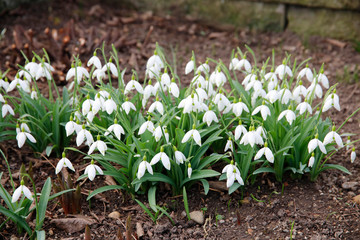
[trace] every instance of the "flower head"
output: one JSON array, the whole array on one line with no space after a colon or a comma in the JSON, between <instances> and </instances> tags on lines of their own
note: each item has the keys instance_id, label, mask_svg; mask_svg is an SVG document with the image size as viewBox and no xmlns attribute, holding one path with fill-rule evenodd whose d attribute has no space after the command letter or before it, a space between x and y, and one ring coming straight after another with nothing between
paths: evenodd
<instances>
[{"instance_id":1,"label":"flower head","mask_svg":"<svg viewBox=\"0 0 360 240\"><path fill-rule=\"evenodd\" d=\"M350 159L351 157L351 162L352 164L355 160L356 158L356 154L354 146L352 149L351 155Z\"/></svg>"},{"instance_id":2,"label":"flower head","mask_svg":"<svg viewBox=\"0 0 360 240\"><path fill-rule=\"evenodd\" d=\"M271 163L274 163L274 156L272 152L268 147L267 142L265 142L264 147L259 150L255 156L254 159L255 160L259 159L265 154L266 159Z\"/></svg>"},{"instance_id":3,"label":"flower head","mask_svg":"<svg viewBox=\"0 0 360 240\"><path fill-rule=\"evenodd\" d=\"M144 155L143 160L139 165L137 174L137 178L140 179L142 178L145 173L146 169L152 176L153 174L153 170L151 164L146 161L146 155L145 157Z\"/></svg>"},{"instance_id":4,"label":"flower head","mask_svg":"<svg viewBox=\"0 0 360 240\"><path fill-rule=\"evenodd\" d=\"M120 124L117 123L117 119L115 119L113 124L110 126L108 128L104 135L106 136L110 134L110 132L113 132L118 140L121 140L121 134L125 134L125 132L123 128Z\"/></svg>"},{"instance_id":5,"label":"flower head","mask_svg":"<svg viewBox=\"0 0 360 240\"><path fill-rule=\"evenodd\" d=\"M308 144L308 149L309 153L312 153L318 146L322 153L323 152L325 155L327 152L323 143L324 142L321 142L318 138L318 134L316 134L314 139L310 140Z\"/></svg>"},{"instance_id":6,"label":"flower head","mask_svg":"<svg viewBox=\"0 0 360 240\"><path fill-rule=\"evenodd\" d=\"M107 147L106 143L101 140L100 141L100 137L98 134L97 139L97 141L93 142L89 149L88 154L89 155L96 149L98 149L100 153L104 156L105 154L106 149L107 151Z\"/></svg>"},{"instance_id":7,"label":"flower head","mask_svg":"<svg viewBox=\"0 0 360 240\"><path fill-rule=\"evenodd\" d=\"M29 199L31 201L33 201L33 198L31 193L29 189L30 188L28 188L24 185L24 181L22 179L20 186L14 191L11 202L13 203L17 202L23 192L25 196L25 197Z\"/></svg>"},{"instance_id":8,"label":"flower head","mask_svg":"<svg viewBox=\"0 0 360 240\"><path fill-rule=\"evenodd\" d=\"M184 136L181 142L183 143L187 142L190 138L193 138L196 144L200 146L201 146L201 137L198 131L198 130L195 129L195 125L194 124L193 129L189 130Z\"/></svg>"},{"instance_id":9,"label":"flower head","mask_svg":"<svg viewBox=\"0 0 360 240\"><path fill-rule=\"evenodd\" d=\"M57 174L65 167L67 167L73 171L75 171L75 170L72 164L68 158L66 158L65 152L63 152L62 157L58 163L56 167L56 169L55 173Z\"/></svg>"},{"instance_id":10,"label":"flower head","mask_svg":"<svg viewBox=\"0 0 360 240\"><path fill-rule=\"evenodd\" d=\"M160 161L160 159L164 167L168 170L170 170L170 166L171 167L169 158L165 152L164 153L164 149L165 148L161 147L160 152L155 155L152 159L150 163L152 165L153 165Z\"/></svg>"},{"instance_id":11,"label":"flower head","mask_svg":"<svg viewBox=\"0 0 360 240\"><path fill-rule=\"evenodd\" d=\"M98 166L94 164L94 160L91 160L91 164L86 167L84 174L88 174L88 177L90 181L93 181L94 177L95 179L96 173L97 173L101 175L103 175L103 173L102 169Z\"/></svg>"}]
</instances>

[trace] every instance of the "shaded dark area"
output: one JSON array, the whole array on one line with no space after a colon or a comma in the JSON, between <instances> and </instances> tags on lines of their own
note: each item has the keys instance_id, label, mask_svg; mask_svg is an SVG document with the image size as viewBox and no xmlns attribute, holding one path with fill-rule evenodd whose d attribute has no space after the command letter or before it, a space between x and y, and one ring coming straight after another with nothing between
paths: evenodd
<instances>
[{"instance_id":1,"label":"shaded dark area","mask_svg":"<svg viewBox=\"0 0 360 240\"><path fill-rule=\"evenodd\" d=\"M21 51L31 60L33 51L41 54L43 47L48 53L55 69L54 78L59 85L66 85L65 75L76 55L85 63L96 48L101 47L104 41L106 49L110 50L112 44L118 50L121 68L126 69L125 81L130 80L131 70L134 69L144 76L146 60L153 54L156 42L165 49L169 62L174 64L183 84L188 84L192 78L184 75L184 69L193 49L199 61L205 61L206 57L221 59L228 65L232 49L238 46L244 50L244 44L249 45L258 57L257 62L265 61L274 50L278 64L286 56L285 52L291 54L293 59L301 61L311 57L310 65L318 70L323 62L328 76L332 84L338 81L337 92L340 96L341 112L330 112L331 117L337 126L360 105L359 73L360 55L353 47L352 43L317 37L305 39L290 32L278 33L266 33L243 30L231 31L218 27L204 25L193 19L181 19L174 17L159 17L150 12L137 12L131 7L127 9L122 1L114 6L111 0L101 3L82 1L53 1L34 5L26 5L4 13L1 17L0 30L7 28L6 33L0 43L1 60L0 65L1 72L10 69L7 75L11 81L18 69L17 64L23 65L25 61ZM329 161L346 166L353 174L348 176L336 171L322 173L316 182L311 182L305 177L300 180L292 180L287 176L283 184L277 183L272 175L260 175L255 184L246 187L244 193L238 192L228 196L224 182L211 184L209 195L205 196L201 186L194 186L189 193L190 211L203 211L206 219L203 226L184 218L182 197L172 197L164 185L164 192L158 192L157 199L159 205L165 206L175 221L174 226L163 216L156 225L130 197L115 191L99 195L89 203L85 201L88 191L104 185L111 180L100 177L93 183L86 183L83 187L82 213L94 221L90 226L92 239L116 239L116 231L125 232L126 219L129 213L132 217L133 235L135 235L137 222L142 226L144 234L140 239L290 239L290 231L294 239L358 239L360 234L359 205L353 201L353 197L359 194L359 161L350 164L350 151L340 151ZM14 141L2 142L0 147L5 151L14 174L20 167L21 163L33 162L36 182L40 185L49 175L54 175L54 169L47 161L35 159L32 155L30 149L18 149ZM65 216L63 210L54 202L49 205L45 228L48 239L83 239L85 230L69 234L59 228L58 224L52 220ZM343 127L343 132L353 132L359 134L359 113ZM17 234L13 224L8 222L1 235L6 240ZM74 178L85 168L83 158L74 156L73 162L77 172ZM1 181L7 187L11 186L7 182L10 177L6 176ZM114 219L107 216L115 211L120 214ZM5 169L5 161L0 161L1 169ZM141 201L146 202L146 197L140 196ZM0 214L0 222L5 218Z\"/></svg>"}]
</instances>

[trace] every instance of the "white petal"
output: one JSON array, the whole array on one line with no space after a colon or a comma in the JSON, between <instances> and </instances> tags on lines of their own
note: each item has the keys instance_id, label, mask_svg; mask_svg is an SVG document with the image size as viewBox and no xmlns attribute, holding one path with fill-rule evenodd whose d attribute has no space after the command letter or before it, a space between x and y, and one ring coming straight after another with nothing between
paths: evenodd
<instances>
[{"instance_id":1,"label":"white petal","mask_svg":"<svg viewBox=\"0 0 360 240\"><path fill-rule=\"evenodd\" d=\"M30 191L26 186L22 186L22 190L24 194L28 199L32 201L33 199L32 195Z\"/></svg>"},{"instance_id":2,"label":"white petal","mask_svg":"<svg viewBox=\"0 0 360 240\"><path fill-rule=\"evenodd\" d=\"M161 155L161 151L160 153L157 153L152 159L150 163L152 165L156 164L160 159Z\"/></svg>"},{"instance_id":3,"label":"white petal","mask_svg":"<svg viewBox=\"0 0 360 240\"><path fill-rule=\"evenodd\" d=\"M64 166L64 162L65 160L63 157L58 163L56 167L56 171L54 172L57 174L61 171Z\"/></svg>"},{"instance_id":4,"label":"white petal","mask_svg":"<svg viewBox=\"0 0 360 240\"><path fill-rule=\"evenodd\" d=\"M94 177L95 179L96 173L95 167L91 164L88 169L88 177L90 181L93 181Z\"/></svg>"},{"instance_id":5,"label":"white petal","mask_svg":"<svg viewBox=\"0 0 360 240\"><path fill-rule=\"evenodd\" d=\"M15 203L20 198L22 191L23 185L20 185L14 192L12 198L12 203Z\"/></svg>"}]
</instances>

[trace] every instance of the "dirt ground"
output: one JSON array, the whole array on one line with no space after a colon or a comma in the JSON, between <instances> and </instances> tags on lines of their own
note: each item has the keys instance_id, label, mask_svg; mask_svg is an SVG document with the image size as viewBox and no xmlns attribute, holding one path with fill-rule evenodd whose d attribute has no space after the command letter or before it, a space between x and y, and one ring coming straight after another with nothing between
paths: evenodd
<instances>
[{"instance_id":1,"label":"dirt ground","mask_svg":"<svg viewBox=\"0 0 360 240\"><path fill-rule=\"evenodd\" d=\"M0 70L10 69L8 76L11 81L17 70L17 64L25 64L20 49L29 57L32 51L40 53L42 48L46 49L56 70L55 79L59 85L66 85L64 73L70 68L73 53L85 62L92 54L95 48L100 47L104 41L108 44L112 42L119 52L120 66L127 69L124 79L130 79L132 68L144 74L146 59L152 55L156 42L163 47L171 63L175 65L184 85L192 80L183 74L186 62L190 59L192 49L201 63L208 57L215 59L221 58L225 64L229 63L231 50L239 46L242 50L247 43L255 52L258 62L265 61L271 54L274 48L278 64L286 56L285 51L299 62L311 57L310 66L319 69L323 62L325 66L325 71L332 85L338 81L337 93L340 97L341 111L328 113L337 126L360 105L359 71L360 55L354 48L353 43L317 37L303 38L290 32L270 33L225 28L210 26L190 18L161 17L149 12L139 12L128 7L94 3L86 1L71 1L67 0L22 7L1 14L0 29L7 28L5 36L0 42ZM158 194L157 199L159 205L166 206L175 222L174 226L164 215L155 225L132 198L115 191L106 193L88 203L83 195L82 207L83 215L92 219L94 223L90 225L92 239L117 239L117 231L125 232L126 217L131 214L131 219L134 239L142 227L144 234L139 239L291 239L360 239L359 205L353 201L353 197L359 194L360 162L357 158L353 164L350 163L350 152L344 150L336 154L329 162L344 165L353 175L347 175L337 171L323 172L315 183L305 177L299 180L292 180L287 176L283 184L276 182L272 175L262 175L254 185L246 186L245 193L236 192L230 196L219 186L212 186L208 196L203 193L202 187L196 186L188 192L190 211L203 211L206 219L205 224L200 225L192 221L187 221L184 212L182 197L172 197L170 193ZM54 177L53 168L47 161L35 159L29 149L24 148L19 151L13 141L1 142L0 147L6 151L12 170L16 173L22 163L34 162L35 179L39 185L50 175ZM69 234L50 220L65 217L61 208L55 200L50 205L44 228L49 239L84 239L84 230ZM356 138L360 138L359 113L343 127L343 132L352 132L357 134ZM9 222L0 234L1 239L19 239L13 224ZM83 190L91 190L104 185L104 177L97 177L96 182L83 184ZM77 171L84 169L83 160L79 159L73 161ZM115 211L120 213L116 220L107 216ZM0 165L1 172L7 167L1 158ZM5 172L2 183L9 187ZM0 215L0 222L4 220L4 216ZM54 164L57 159L50 159ZM145 201L144 197L140 196L141 201Z\"/></svg>"}]
</instances>

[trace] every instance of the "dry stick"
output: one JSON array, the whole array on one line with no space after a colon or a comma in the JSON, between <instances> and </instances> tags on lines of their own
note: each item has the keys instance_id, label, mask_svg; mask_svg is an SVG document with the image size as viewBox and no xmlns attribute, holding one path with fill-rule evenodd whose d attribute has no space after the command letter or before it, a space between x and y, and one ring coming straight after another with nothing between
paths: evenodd
<instances>
[{"instance_id":1,"label":"dry stick","mask_svg":"<svg viewBox=\"0 0 360 240\"><path fill-rule=\"evenodd\" d=\"M145 48L149 41L150 40L150 36L154 29L153 25L151 25L147 34L144 40L143 44L143 48Z\"/></svg>"}]
</instances>

